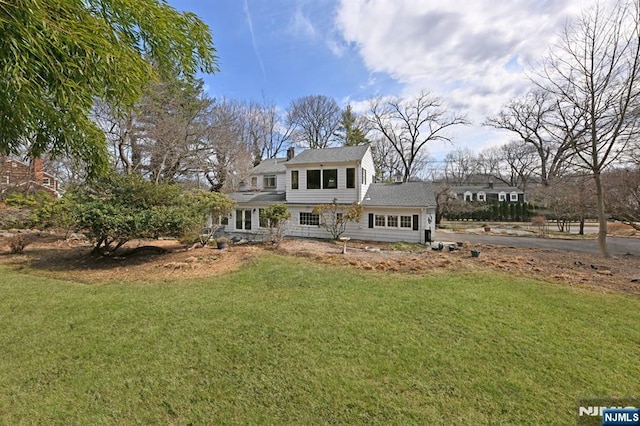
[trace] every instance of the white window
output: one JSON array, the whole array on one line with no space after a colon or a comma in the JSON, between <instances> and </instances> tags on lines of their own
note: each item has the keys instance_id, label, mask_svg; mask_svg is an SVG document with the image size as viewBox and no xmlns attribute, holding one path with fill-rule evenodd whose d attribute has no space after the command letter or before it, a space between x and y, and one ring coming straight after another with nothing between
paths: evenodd
<instances>
[{"instance_id":1,"label":"white window","mask_svg":"<svg viewBox=\"0 0 640 426\"><path fill-rule=\"evenodd\" d=\"M486 193L482 191L477 193L477 200L480 201L485 202L486 200Z\"/></svg>"},{"instance_id":2,"label":"white window","mask_svg":"<svg viewBox=\"0 0 640 426\"><path fill-rule=\"evenodd\" d=\"M236 230L251 230L252 220L252 211L249 209L244 210L240 209L236 209L236 222L235 226Z\"/></svg>"},{"instance_id":3,"label":"white window","mask_svg":"<svg viewBox=\"0 0 640 426\"><path fill-rule=\"evenodd\" d=\"M252 177L251 180L251 184L252 188L257 188L257 177Z\"/></svg>"},{"instance_id":4,"label":"white window","mask_svg":"<svg viewBox=\"0 0 640 426\"><path fill-rule=\"evenodd\" d=\"M266 189L275 189L276 187L276 176L274 175L265 175L263 179L263 188Z\"/></svg>"},{"instance_id":5,"label":"white window","mask_svg":"<svg viewBox=\"0 0 640 426\"><path fill-rule=\"evenodd\" d=\"M411 228L412 226L412 217L410 216L401 216L400 219L400 227L403 228Z\"/></svg>"},{"instance_id":6,"label":"white window","mask_svg":"<svg viewBox=\"0 0 640 426\"><path fill-rule=\"evenodd\" d=\"M466 191L464 194L464 201L472 201L473 199L473 195L470 191Z\"/></svg>"},{"instance_id":7,"label":"white window","mask_svg":"<svg viewBox=\"0 0 640 426\"><path fill-rule=\"evenodd\" d=\"M375 226L378 227L385 227L386 225L386 216L384 215L375 215Z\"/></svg>"},{"instance_id":8,"label":"white window","mask_svg":"<svg viewBox=\"0 0 640 426\"><path fill-rule=\"evenodd\" d=\"M43 185L48 186L50 186L51 185L50 180L48 177L43 177Z\"/></svg>"},{"instance_id":9,"label":"white window","mask_svg":"<svg viewBox=\"0 0 640 426\"><path fill-rule=\"evenodd\" d=\"M398 226L398 216L393 215L389 215L388 217L387 215L387 226L390 227L397 228Z\"/></svg>"},{"instance_id":10,"label":"white window","mask_svg":"<svg viewBox=\"0 0 640 426\"><path fill-rule=\"evenodd\" d=\"M500 192L498 195L498 199L500 202L505 201L506 201L506 193L504 192Z\"/></svg>"},{"instance_id":11,"label":"white window","mask_svg":"<svg viewBox=\"0 0 640 426\"><path fill-rule=\"evenodd\" d=\"M299 221L300 225L309 226L318 226L320 222L319 217L319 215L310 213L302 212L300 212L299 217Z\"/></svg>"},{"instance_id":12,"label":"white window","mask_svg":"<svg viewBox=\"0 0 640 426\"><path fill-rule=\"evenodd\" d=\"M510 201L513 202L517 202L518 200L518 193L514 191L515 192L511 192L510 197Z\"/></svg>"},{"instance_id":13,"label":"white window","mask_svg":"<svg viewBox=\"0 0 640 426\"><path fill-rule=\"evenodd\" d=\"M12 162L11 164L12 168L17 168L17 164L16 162Z\"/></svg>"},{"instance_id":14,"label":"white window","mask_svg":"<svg viewBox=\"0 0 640 426\"><path fill-rule=\"evenodd\" d=\"M10 184L10 178L9 176L5 176L5 184L8 185Z\"/></svg>"}]
</instances>

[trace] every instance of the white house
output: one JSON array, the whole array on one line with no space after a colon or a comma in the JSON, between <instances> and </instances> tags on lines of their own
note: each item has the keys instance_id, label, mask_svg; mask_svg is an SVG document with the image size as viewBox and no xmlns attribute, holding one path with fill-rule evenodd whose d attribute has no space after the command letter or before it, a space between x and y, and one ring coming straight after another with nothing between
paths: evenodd
<instances>
[{"instance_id":1,"label":"white house","mask_svg":"<svg viewBox=\"0 0 640 426\"><path fill-rule=\"evenodd\" d=\"M224 231L231 234L242 234L251 239L267 232L260 222L260 211L274 203L286 204L292 216L287 228L287 235L303 237L329 238L329 232L320 225L320 216L312 213L314 206L321 204L331 204L335 198L338 204L349 205L355 202L362 204L364 213L359 223L348 223L344 236L361 240L393 242L400 241L421 243L430 242L435 234L435 213L436 205L433 188L430 183L418 182L396 183L374 183L375 171L371 148L367 145L360 146L306 150L295 156L292 148L288 151L287 158L266 159L252 171L251 182L245 189L228 195L238 203L236 209L230 217Z\"/></svg>"}]
</instances>

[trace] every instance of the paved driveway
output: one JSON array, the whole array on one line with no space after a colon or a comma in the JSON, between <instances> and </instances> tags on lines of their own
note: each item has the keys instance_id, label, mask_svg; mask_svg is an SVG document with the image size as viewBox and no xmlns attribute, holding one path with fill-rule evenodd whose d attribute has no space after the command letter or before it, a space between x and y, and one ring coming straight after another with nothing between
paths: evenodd
<instances>
[{"instance_id":1,"label":"paved driveway","mask_svg":"<svg viewBox=\"0 0 640 426\"><path fill-rule=\"evenodd\" d=\"M582 240L566 240L508 236L496 235L484 235L436 232L436 241L466 241L477 244L489 244L516 247L533 248L552 249L568 251L591 253L599 253L598 243L596 239ZM629 254L640 256L640 238L607 237L609 251L611 255L622 255Z\"/></svg>"}]
</instances>

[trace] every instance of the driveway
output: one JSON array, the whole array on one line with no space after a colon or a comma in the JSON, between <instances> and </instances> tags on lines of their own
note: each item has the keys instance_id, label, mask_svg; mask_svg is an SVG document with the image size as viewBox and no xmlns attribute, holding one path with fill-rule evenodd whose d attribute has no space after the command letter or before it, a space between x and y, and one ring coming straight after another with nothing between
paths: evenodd
<instances>
[{"instance_id":1,"label":"driveway","mask_svg":"<svg viewBox=\"0 0 640 426\"><path fill-rule=\"evenodd\" d=\"M583 240L569 240L520 237L497 235L481 235L444 232L438 231L436 234L436 241L466 241L475 244L479 244L500 245L514 247L550 249L598 254L599 250L597 240L593 239ZM631 254L636 256L640 255L640 238L607 237L607 241L609 251L611 255L622 255Z\"/></svg>"}]
</instances>

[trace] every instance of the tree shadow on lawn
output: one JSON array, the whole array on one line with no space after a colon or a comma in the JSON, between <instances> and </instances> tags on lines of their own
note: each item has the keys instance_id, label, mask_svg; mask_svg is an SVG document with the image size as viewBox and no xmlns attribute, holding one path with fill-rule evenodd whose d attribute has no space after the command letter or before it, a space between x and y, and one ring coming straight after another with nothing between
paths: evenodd
<instances>
[{"instance_id":1,"label":"tree shadow on lawn","mask_svg":"<svg viewBox=\"0 0 640 426\"><path fill-rule=\"evenodd\" d=\"M55 241L40 241L26 247L23 255L11 254L8 250L0 254L0 263L11 265L20 269L27 266L31 269L47 271L71 271L94 270L107 270L124 267L132 267L150 263L173 253L186 252L191 246L172 241L168 244L158 244L154 241L150 244L140 245L140 242L132 242L124 246L114 254L109 256L102 256L93 252L93 245L59 240Z\"/></svg>"}]
</instances>

